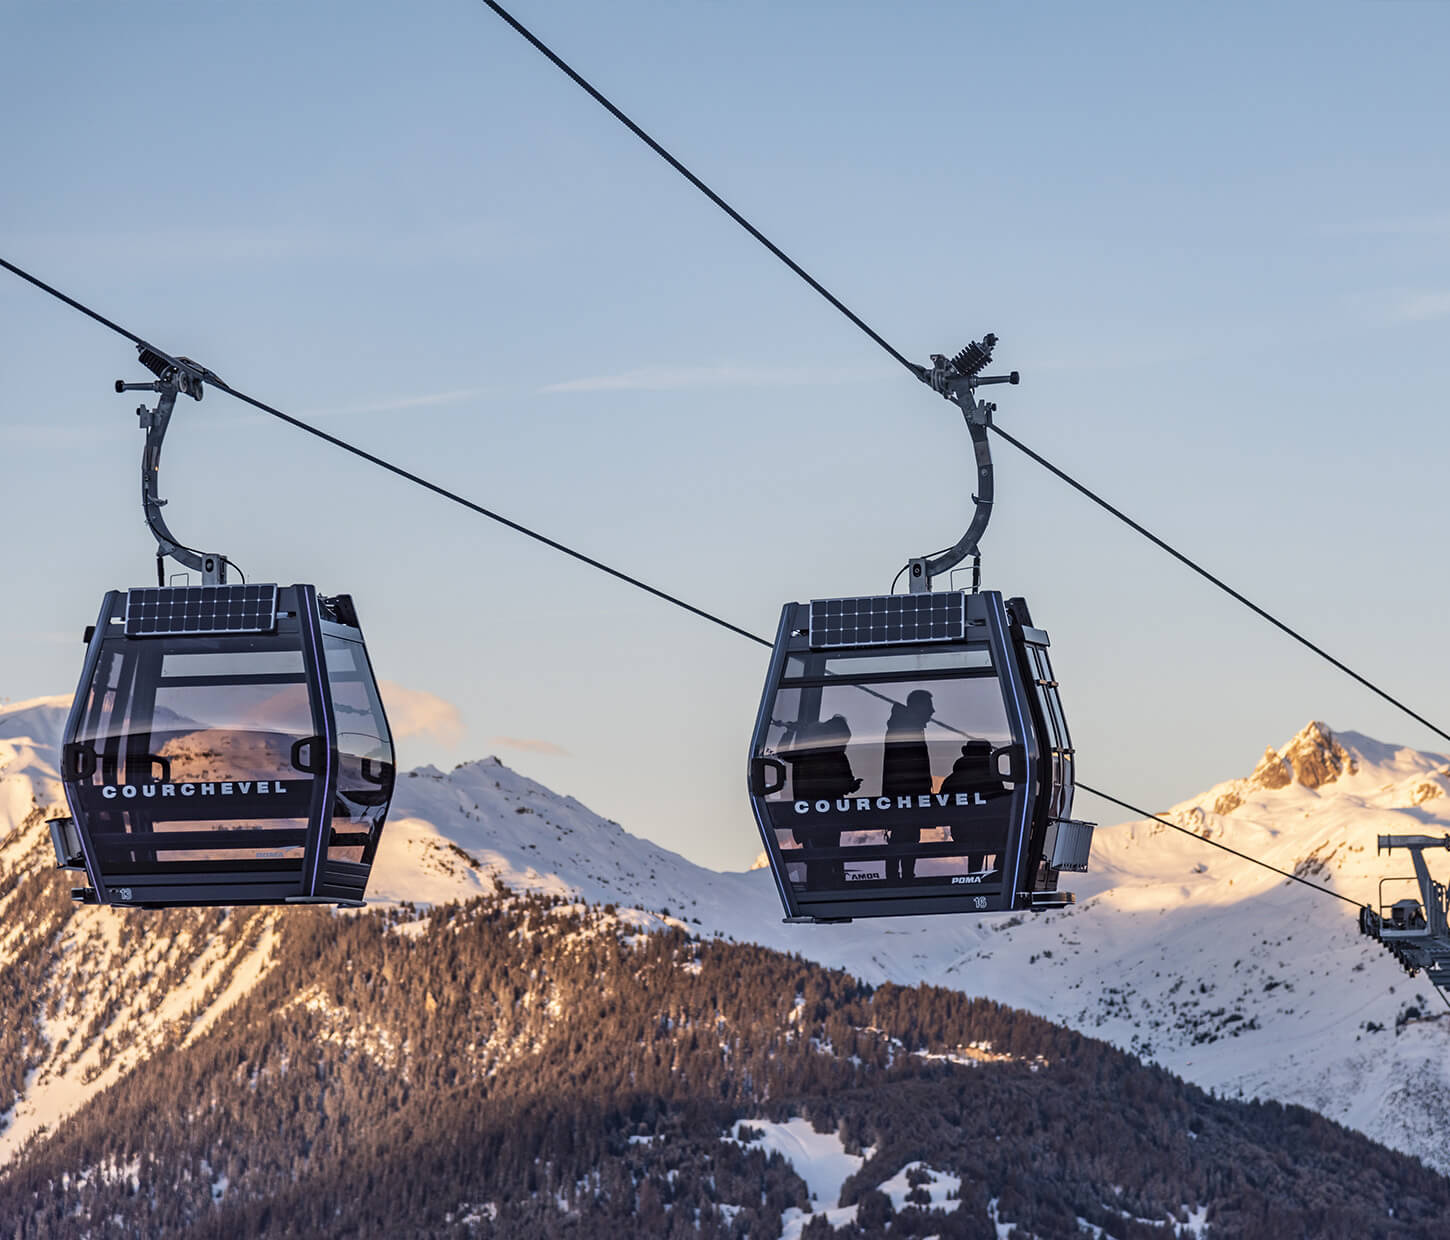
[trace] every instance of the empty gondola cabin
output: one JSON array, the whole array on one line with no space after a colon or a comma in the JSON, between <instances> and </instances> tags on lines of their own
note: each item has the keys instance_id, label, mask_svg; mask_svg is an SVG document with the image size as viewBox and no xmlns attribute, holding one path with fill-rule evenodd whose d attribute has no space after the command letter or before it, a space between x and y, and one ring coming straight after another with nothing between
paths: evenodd
<instances>
[{"instance_id":1,"label":"empty gondola cabin","mask_svg":"<svg viewBox=\"0 0 1450 1240\"><path fill-rule=\"evenodd\" d=\"M350 596L322 597L310 585L219 585L140 589L108 593L89 638L83 673L64 736L62 776L72 817L51 823L60 865L85 871L90 885L74 894L87 902L149 906L361 901L393 791L395 764L389 729Z\"/></svg>"},{"instance_id":2,"label":"empty gondola cabin","mask_svg":"<svg viewBox=\"0 0 1450 1240\"><path fill-rule=\"evenodd\" d=\"M866 916L996 911L1059 906L1073 897L1057 890L1060 870L1086 870L1092 825L1072 820L1073 754L1043 631L1033 628L1025 602L991 593L940 592L817 601L785 605L752 743L749 780L753 807L788 920L838 920Z\"/></svg>"}]
</instances>

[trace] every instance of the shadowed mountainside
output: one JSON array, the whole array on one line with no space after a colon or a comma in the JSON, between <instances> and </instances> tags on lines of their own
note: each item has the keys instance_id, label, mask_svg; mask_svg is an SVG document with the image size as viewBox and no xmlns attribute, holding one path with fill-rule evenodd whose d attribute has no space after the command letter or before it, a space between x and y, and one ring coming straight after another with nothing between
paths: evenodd
<instances>
[{"instance_id":1,"label":"shadowed mountainside","mask_svg":"<svg viewBox=\"0 0 1450 1240\"><path fill-rule=\"evenodd\" d=\"M1303 1109L1218 1100L1128 1055L1021 1012L936 987L865 986L852 978L761 947L692 938L679 926L644 935L606 910L502 894L437 909L420 921L399 910L343 919L314 909L296 913L277 943L275 964L224 1019L191 1043L163 1047L18 1158L0 1181L0 1219L17 1220L15 1236L252 1234L536 1237L564 1235L775 1236L793 1218L803 1236L822 1234L801 1178L783 1161L726 1135L737 1121L805 1116L865 1159L842 1188L842 1234L995 1238L1002 1219L1043 1240L1081 1235L1080 1222L1125 1239L1203 1232L1217 1236L1432 1237L1450 1214L1450 1181ZM881 1186L915 1163L960 1180L955 1201L896 1207Z\"/></svg>"}]
</instances>

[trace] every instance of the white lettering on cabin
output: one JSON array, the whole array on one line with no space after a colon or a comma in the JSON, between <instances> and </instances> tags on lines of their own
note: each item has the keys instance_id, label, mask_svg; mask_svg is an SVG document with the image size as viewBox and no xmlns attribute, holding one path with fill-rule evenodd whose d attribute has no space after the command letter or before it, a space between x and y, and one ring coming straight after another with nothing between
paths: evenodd
<instances>
[{"instance_id":1,"label":"white lettering on cabin","mask_svg":"<svg viewBox=\"0 0 1450 1240\"><path fill-rule=\"evenodd\" d=\"M120 798L127 799L184 796L220 796L286 795L288 790L281 780L259 781L248 780L199 783L131 785L101 785L99 790L102 797L109 800ZM810 812L809 802L796 802L797 812ZM817 805L829 808L829 802L822 802ZM849 809L849 799L845 805Z\"/></svg>"},{"instance_id":2,"label":"white lettering on cabin","mask_svg":"<svg viewBox=\"0 0 1450 1240\"><path fill-rule=\"evenodd\" d=\"M932 794L866 797L841 797L834 800L797 800L792 803L794 813L803 815L812 813L828 814L868 813L872 811L915 810L957 807L985 806L990 803L988 797L979 792L964 792L954 793L939 792ZM284 792L285 788L278 782L272 781L271 788L274 793ZM264 794L269 785L263 780L257 784L257 791ZM223 785L224 792L231 785ZM237 785L244 790L246 785Z\"/></svg>"}]
</instances>

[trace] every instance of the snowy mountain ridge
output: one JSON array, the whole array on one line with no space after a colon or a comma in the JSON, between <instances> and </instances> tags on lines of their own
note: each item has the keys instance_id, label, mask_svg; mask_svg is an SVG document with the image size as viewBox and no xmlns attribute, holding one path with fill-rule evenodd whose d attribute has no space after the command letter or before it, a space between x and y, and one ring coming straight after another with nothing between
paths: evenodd
<instances>
[{"instance_id":1,"label":"snowy mountain ridge","mask_svg":"<svg viewBox=\"0 0 1450 1240\"><path fill-rule=\"evenodd\" d=\"M494 883L618 907L633 929L671 924L794 952L874 982L935 983L1022 1007L1127 1048L1219 1093L1302 1103L1447 1172L1450 1162L1439 1137L1450 1114L1450 1021L1424 978L1407 979L1386 952L1358 934L1354 909L1149 821L1098 831L1090 874L1071 876L1080 903L1060 912L1002 918L895 919L836 926L785 926L768 872L717 873L636 836L490 758L443 772L426 766L401 777L369 891L369 903L431 905L492 890ZM46 977L45 1020L16 1038L25 1067L16 1106L0 1114L0 1160L95 1089L134 1067L164 1034L195 1037L268 968L270 937L285 928L285 911L268 910L242 935L221 912L130 913L69 906L66 876L55 875L44 816L61 802L55 757L66 701L45 699L0 709L0 966L23 962L50 944L59 963ZM1409 871L1406 860L1375 855L1375 834L1450 831L1450 760L1312 723L1241 778L1226 781L1166 812L1172 821L1358 900L1374 899L1379 877ZM40 883L49 895L28 897L24 924L8 913Z\"/></svg>"}]
</instances>

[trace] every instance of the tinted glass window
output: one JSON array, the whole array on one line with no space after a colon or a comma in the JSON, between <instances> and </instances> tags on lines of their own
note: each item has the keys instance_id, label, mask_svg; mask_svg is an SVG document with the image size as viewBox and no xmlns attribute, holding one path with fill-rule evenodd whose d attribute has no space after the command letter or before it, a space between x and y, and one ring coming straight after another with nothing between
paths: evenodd
<instances>
[{"instance_id":1,"label":"tinted glass window","mask_svg":"<svg viewBox=\"0 0 1450 1240\"><path fill-rule=\"evenodd\" d=\"M293 862L302 856L312 792L312 777L293 763L296 755L308 766L312 760L304 741L315 733L300 652L285 637L232 637L105 641L73 753L67 756L68 774L106 868L113 870L148 869L171 862Z\"/></svg>"},{"instance_id":2,"label":"tinted glass window","mask_svg":"<svg viewBox=\"0 0 1450 1240\"><path fill-rule=\"evenodd\" d=\"M920 672L964 670L991 670L992 664L989 648L983 646L942 650L887 654L874 652L858 654L820 653L788 656L784 675L786 679L828 676L862 676L870 674L894 673L905 676Z\"/></svg>"},{"instance_id":3,"label":"tinted glass window","mask_svg":"<svg viewBox=\"0 0 1450 1240\"><path fill-rule=\"evenodd\" d=\"M328 859L370 863L389 804L395 773L394 752L382 705L365 650L361 643L330 635L323 636L328 685L333 700L339 760L337 787L328 852Z\"/></svg>"},{"instance_id":4,"label":"tinted glass window","mask_svg":"<svg viewBox=\"0 0 1450 1240\"><path fill-rule=\"evenodd\" d=\"M852 793L863 796L937 790L954 769L968 741L986 741L994 750L1011 743L1012 737L999 685L993 676L946 680L885 682L866 685L828 684L812 688L782 688L775 697L764 752L779 757L793 770L785 788L773 795L781 798ZM812 756L834 752L845 758L833 774ZM915 742L909 761L903 765L906 743ZM893 748L888 752L888 732Z\"/></svg>"},{"instance_id":5,"label":"tinted glass window","mask_svg":"<svg viewBox=\"0 0 1450 1240\"><path fill-rule=\"evenodd\" d=\"M1050 702L1061 743L1064 748L1071 748L1071 741L1060 699L1060 691L1056 686L1049 690ZM1044 672L1043 679L1050 681L1055 679L1048 652L1045 648L1038 650Z\"/></svg>"},{"instance_id":6,"label":"tinted glass window","mask_svg":"<svg viewBox=\"0 0 1450 1240\"><path fill-rule=\"evenodd\" d=\"M771 762L782 786L766 796L766 812L784 861L787 881L806 891L870 884L981 883L997 871L1008 839L1015 788L1005 775L1006 749L1014 744L1000 687L994 675L967 675L879 681L864 685L837 683L781 687L772 699L767 737L759 756ZM894 656L872 656L885 663Z\"/></svg>"},{"instance_id":7,"label":"tinted glass window","mask_svg":"<svg viewBox=\"0 0 1450 1240\"><path fill-rule=\"evenodd\" d=\"M1040 648L1028 646L1028 650L1033 679L1033 691L1036 695L1046 731L1043 741L1047 748L1054 750L1060 749L1063 743L1057 715L1052 701L1054 690L1049 687L1050 669L1046 667Z\"/></svg>"}]
</instances>

